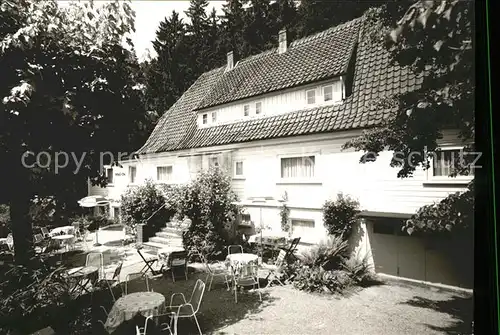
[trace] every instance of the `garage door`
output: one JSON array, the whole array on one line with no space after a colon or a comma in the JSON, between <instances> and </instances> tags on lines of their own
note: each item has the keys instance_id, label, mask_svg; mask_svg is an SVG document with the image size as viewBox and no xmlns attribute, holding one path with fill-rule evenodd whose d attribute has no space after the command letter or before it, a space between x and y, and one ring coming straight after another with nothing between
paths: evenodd
<instances>
[{"instance_id":1,"label":"garage door","mask_svg":"<svg viewBox=\"0 0 500 335\"><path fill-rule=\"evenodd\" d=\"M371 250L376 272L418 280L457 286L470 286L457 273L457 269L454 265L453 256L453 252L450 248L450 244L446 240L424 238L406 235L401 229L401 220L389 218L378 218L368 221L367 229L369 236Z\"/></svg>"}]
</instances>

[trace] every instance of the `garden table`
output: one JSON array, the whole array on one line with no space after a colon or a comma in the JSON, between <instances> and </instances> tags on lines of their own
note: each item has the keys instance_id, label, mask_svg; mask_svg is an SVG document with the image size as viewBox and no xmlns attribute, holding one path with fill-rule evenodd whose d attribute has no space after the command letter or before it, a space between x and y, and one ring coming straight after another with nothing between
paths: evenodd
<instances>
[{"instance_id":1,"label":"garden table","mask_svg":"<svg viewBox=\"0 0 500 335\"><path fill-rule=\"evenodd\" d=\"M138 313L140 313L145 317L153 315L158 315L165 302L165 298L162 294L155 292L136 292L123 296L116 301L108 315L105 325L105 330L111 333L117 329L119 325L125 321L130 320Z\"/></svg>"},{"instance_id":2,"label":"garden table","mask_svg":"<svg viewBox=\"0 0 500 335\"><path fill-rule=\"evenodd\" d=\"M55 234L56 235L63 233L66 235L74 234L74 226L63 226L61 227L55 228L50 231L49 234L52 238Z\"/></svg>"},{"instance_id":3,"label":"garden table","mask_svg":"<svg viewBox=\"0 0 500 335\"><path fill-rule=\"evenodd\" d=\"M80 294L84 292L90 293L90 290L87 288L88 284L94 285L97 280L99 275L98 271L99 271L98 267L92 266L87 266L83 267L79 267L68 270L68 276L76 281L75 286L71 291L71 293L75 293L78 289L80 292Z\"/></svg>"},{"instance_id":4,"label":"garden table","mask_svg":"<svg viewBox=\"0 0 500 335\"><path fill-rule=\"evenodd\" d=\"M258 255L247 253L236 253L234 254L229 254L226 258L226 263L225 261L227 267L231 267L234 274L237 270L239 274L244 276L249 273L248 266L253 265L258 265Z\"/></svg>"},{"instance_id":5,"label":"garden table","mask_svg":"<svg viewBox=\"0 0 500 335\"><path fill-rule=\"evenodd\" d=\"M69 245L69 242L74 239L74 235L68 234L64 234L66 235L57 235L50 237L54 240L55 240L59 241L61 244L65 244L68 249Z\"/></svg>"},{"instance_id":6,"label":"garden table","mask_svg":"<svg viewBox=\"0 0 500 335\"><path fill-rule=\"evenodd\" d=\"M181 247L167 247L165 248L159 249L157 253L159 262L165 267L168 267L168 261L171 254L171 253L176 252L181 252L185 251L185 249Z\"/></svg>"}]
</instances>

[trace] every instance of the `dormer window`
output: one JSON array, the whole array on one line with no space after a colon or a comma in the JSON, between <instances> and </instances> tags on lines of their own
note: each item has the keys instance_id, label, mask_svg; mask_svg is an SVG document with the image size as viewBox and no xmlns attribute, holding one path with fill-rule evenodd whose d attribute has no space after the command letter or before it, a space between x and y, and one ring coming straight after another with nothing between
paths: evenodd
<instances>
[{"instance_id":1,"label":"dormer window","mask_svg":"<svg viewBox=\"0 0 500 335\"><path fill-rule=\"evenodd\" d=\"M329 86L324 86L323 89L323 97L325 102L333 100L333 88L330 84Z\"/></svg>"},{"instance_id":2,"label":"dormer window","mask_svg":"<svg viewBox=\"0 0 500 335\"><path fill-rule=\"evenodd\" d=\"M307 104L314 104L316 102L315 98L316 92L313 88L313 90L310 90L306 91L306 96Z\"/></svg>"},{"instance_id":3,"label":"dormer window","mask_svg":"<svg viewBox=\"0 0 500 335\"><path fill-rule=\"evenodd\" d=\"M215 123L217 120L217 114L216 112L212 112L212 116L211 114L212 118L212 123Z\"/></svg>"},{"instance_id":4,"label":"dormer window","mask_svg":"<svg viewBox=\"0 0 500 335\"><path fill-rule=\"evenodd\" d=\"M202 117L202 122L203 124L207 124L208 122L208 116L207 114L203 114Z\"/></svg>"},{"instance_id":5,"label":"dormer window","mask_svg":"<svg viewBox=\"0 0 500 335\"><path fill-rule=\"evenodd\" d=\"M250 105L244 105L244 116L246 117L250 115Z\"/></svg>"},{"instance_id":6,"label":"dormer window","mask_svg":"<svg viewBox=\"0 0 500 335\"><path fill-rule=\"evenodd\" d=\"M261 102L257 102L255 105L255 114L257 115L261 114L262 110L262 104Z\"/></svg>"}]
</instances>

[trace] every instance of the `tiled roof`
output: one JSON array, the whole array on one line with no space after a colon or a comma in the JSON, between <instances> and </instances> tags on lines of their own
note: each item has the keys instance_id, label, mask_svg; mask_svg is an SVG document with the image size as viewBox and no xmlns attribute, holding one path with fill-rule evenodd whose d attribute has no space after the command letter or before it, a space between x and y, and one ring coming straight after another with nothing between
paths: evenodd
<instances>
[{"instance_id":1,"label":"tiled roof","mask_svg":"<svg viewBox=\"0 0 500 335\"><path fill-rule=\"evenodd\" d=\"M203 74L195 83L160 120L147 142L139 152L144 153L168 151L282 137L369 127L376 125L391 115L391 111L378 109L374 103L381 98L416 89L422 83L423 75L415 75L410 69L391 64L388 53L381 44L374 43L365 32L371 28L358 19L341 26L329 29L321 33L294 42L290 48L299 48L303 54L314 54L326 44L331 43L332 33L338 31L349 31L352 35L343 35L346 41L356 41L354 48L354 74L352 92L340 105L320 107L211 127L197 128L196 109L213 102L206 101L222 101L229 98L221 96L214 100L207 99L228 83L223 80L228 73L224 73L225 68L220 68ZM306 73L301 69L306 68L311 71L312 67L301 60L295 64L291 59L290 68L281 68L282 76L288 78L293 72ZM330 72L329 76L345 73L349 59L342 57L341 61L330 60L337 70ZM278 87L284 83L280 78L255 84L255 87ZM290 50L282 55L276 55L274 51L268 51L244 61L250 64L256 59L265 58L274 53L276 57L286 55ZM243 97L247 89L238 87L231 94L232 100ZM316 80L326 79L320 75L315 71Z\"/></svg>"},{"instance_id":2,"label":"tiled roof","mask_svg":"<svg viewBox=\"0 0 500 335\"><path fill-rule=\"evenodd\" d=\"M277 48L262 53L245 59L239 62L231 71L227 71L202 101L198 107L200 109L222 104L270 92L293 87L345 74L358 37L361 20L357 19L347 23L334 27L315 35L292 42L285 53L279 54Z\"/></svg>"}]
</instances>

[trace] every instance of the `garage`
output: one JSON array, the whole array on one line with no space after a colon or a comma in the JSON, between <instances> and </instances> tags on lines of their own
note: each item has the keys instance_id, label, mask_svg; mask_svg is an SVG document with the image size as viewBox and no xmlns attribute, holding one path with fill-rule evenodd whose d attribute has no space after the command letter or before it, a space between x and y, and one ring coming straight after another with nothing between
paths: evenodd
<instances>
[{"instance_id":1,"label":"garage","mask_svg":"<svg viewBox=\"0 0 500 335\"><path fill-rule=\"evenodd\" d=\"M467 251L453 240L445 238L429 238L410 236L401 230L403 219L384 217L386 218L367 218L367 231L374 265L376 273L382 273L416 280L470 288L472 287L473 268L470 262L473 258L472 250Z\"/></svg>"}]
</instances>

